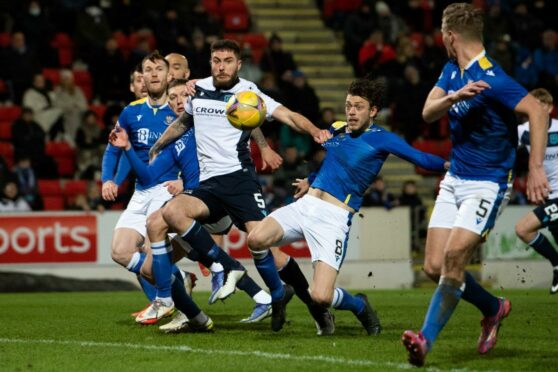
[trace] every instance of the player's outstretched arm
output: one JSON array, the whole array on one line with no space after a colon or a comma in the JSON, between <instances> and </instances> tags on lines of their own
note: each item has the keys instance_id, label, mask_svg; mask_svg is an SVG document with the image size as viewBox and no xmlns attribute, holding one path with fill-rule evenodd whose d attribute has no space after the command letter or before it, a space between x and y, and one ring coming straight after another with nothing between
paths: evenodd
<instances>
[{"instance_id":1,"label":"player's outstretched arm","mask_svg":"<svg viewBox=\"0 0 558 372\"><path fill-rule=\"evenodd\" d=\"M530 143L531 147L529 157L529 170L527 182L527 196L529 200L538 204L543 203L547 198L550 188L544 169L543 164L547 144L548 124L548 114L532 95L528 94L519 101L515 108L515 111L528 115L529 119L529 123Z\"/></svg>"},{"instance_id":2,"label":"player's outstretched arm","mask_svg":"<svg viewBox=\"0 0 558 372\"><path fill-rule=\"evenodd\" d=\"M183 112L165 131L162 135L151 148L149 152L149 157L151 161L165 146L166 146L178 138L190 128L193 126L193 117L189 114L187 112Z\"/></svg>"},{"instance_id":3,"label":"player's outstretched arm","mask_svg":"<svg viewBox=\"0 0 558 372\"><path fill-rule=\"evenodd\" d=\"M302 115L292 111L287 108L283 106L279 106L274 110L272 115L275 119L280 121L294 129L299 132L306 133L312 136L315 142L319 143L323 143L333 135L327 130L321 130L312 124L307 118Z\"/></svg>"},{"instance_id":4,"label":"player's outstretched arm","mask_svg":"<svg viewBox=\"0 0 558 372\"><path fill-rule=\"evenodd\" d=\"M420 151L412 147L406 142L396 135L389 132L384 133L385 138L381 139L381 148L401 158L425 169L439 172L443 172L449 167L449 163L442 158L438 156Z\"/></svg>"},{"instance_id":5,"label":"player's outstretched arm","mask_svg":"<svg viewBox=\"0 0 558 372\"><path fill-rule=\"evenodd\" d=\"M260 151L262 158L263 165L261 170L265 170L268 166L272 172L277 169L281 166L283 161L282 157L269 146L260 128L255 128L251 133L251 137L256 143Z\"/></svg>"},{"instance_id":6,"label":"player's outstretched arm","mask_svg":"<svg viewBox=\"0 0 558 372\"><path fill-rule=\"evenodd\" d=\"M110 136L110 143L115 147L120 148L123 152L131 167L136 174L140 183L145 185L149 185L167 171L173 163L169 166L167 164L165 156L158 157L152 164L146 165L139 157L131 145L127 134L125 130L114 130Z\"/></svg>"},{"instance_id":7,"label":"player's outstretched arm","mask_svg":"<svg viewBox=\"0 0 558 372\"><path fill-rule=\"evenodd\" d=\"M423 118L427 123L431 123L441 118L446 114L453 104L460 101L469 99L480 93L484 90L491 87L485 82L481 80L469 83L458 91L450 94L447 94L442 88L435 86L430 92L425 103L422 114Z\"/></svg>"}]
</instances>

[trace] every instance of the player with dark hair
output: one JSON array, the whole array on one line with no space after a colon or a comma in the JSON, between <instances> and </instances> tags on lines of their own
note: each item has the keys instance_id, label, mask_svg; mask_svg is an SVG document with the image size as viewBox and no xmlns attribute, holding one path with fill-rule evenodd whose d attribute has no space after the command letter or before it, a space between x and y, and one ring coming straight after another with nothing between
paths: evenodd
<instances>
[{"instance_id":1,"label":"player with dark hair","mask_svg":"<svg viewBox=\"0 0 558 372\"><path fill-rule=\"evenodd\" d=\"M374 119L379 110L382 91L382 86L365 78L354 81L349 87L345 104L346 122L335 122L330 130L333 137L323 144L326 154L319 171L307 179L297 183L297 197L304 196L293 203L273 212L254 228L247 238L250 250L258 252L266 251L270 246L306 239L311 252L314 271L311 295L313 300L324 307L332 306L337 309L352 311L370 336L381 333L380 322L365 294L352 295L344 289L335 287L335 282L345 256L352 217L361 207L363 195L378 173L390 153L424 168L436 171L444 171L445 162L442 158L421 152L409 146L404 140L374 124Z\"/></svg>"},{"instance_id":2,"label":"player with dark hair","mask_svg":"<svg viewBox=\"0 0 558 372\"><path fill-rule=\"evenodd\" d=\"M266 207L250 156L248 142L250 131L240 131L230 125L225 114L225 105L231 95L241 91L252 90L262 97L268 110L267 115L285 123L300 131L311 134L317 142L324 142L328 136L327 131L321 131L300 114L294 113L259 91L255 84L237 77L241 67L240 48L236 42L229 40L218 40L211 45L211 77L197 81L195 85L196 92L186 106L186 110L167 130L152 148L151 155L156 155L165 146L180 136L191 126L196 127L196 140L200 165L200 186L189 195L183 194L176 197L162 209L163 221L148 221L148 231L162 240L169 226L195 249L221 263L230 271L219 295L222 300L233 293L237 283L247 272L236 260L230 258L211 239L205 230L201 229L200 222L211 223L228 214L240 229L250 232L267 214ZM284 322L285 292L275 265L273 255L265 252L255 254L254 259L257 269L271 291L272 301L272 329L277 331L282 328ZM285 256L281 271L288 278L284 280L293 286L296 292L314 312L314 317L322 327L328 327L324 318L327 311L316 306L308 295L308 284L295 261Z\"/></svg>"},{"instance_id":3,"label":"player with dark hair","mask_svg":"<svg viewBox=\"0 0 558 372\"><path fill-rule=\"evenodd\" d=\"M547 237L540 232L540 230L547 227L557 243L558 241L558 120L550 118L548 128L548 136L546 152L543 164L550 184L550 193L547 201L528 213L516 224L515 228L517 236L550 262L553 268L553 278L550 290L551 295L558 293L558 253L553 246ZM553 109L553 98L549 91L543 88L539 88L530 92L540 103L547 111L549 116ZM529 151L531 147L530 138L530 124L527 122L518 127L519 146L525 146Z\"/></svg>"},{"instance_id":4,"label":"player with dark hair","mask_svg":"<svg viewBox=\"0 0 558 372\"><path fill-rule=\"evenodd\" d=\"M444 67L437 83L428 95L423 111L424 121L431 122L449 114L452 142L451 167L443 179L430 221L426 244L424 269L428 276L438 283L420 332L405 331L401 339L409 354L409 363L421 366L437 337L453 313L461 298L473 304L483 313L482 330L478 342L478 353L486 353L494 347L501 322L511 311L510 300L495 297L479 285L465 267L474 251L483 242L509 198L517 145L517 132L514 111L527 114L529 118L531 152L529 161L528 196L533 202L544 202L549 189L543 166L548 117L545 111L525 89L509 76L490 58L486 56L482 40L483 13L472 5L464 3L453 3L443 11L442 26L443 41L450 60Z\"/></svg>"}]
</instances>

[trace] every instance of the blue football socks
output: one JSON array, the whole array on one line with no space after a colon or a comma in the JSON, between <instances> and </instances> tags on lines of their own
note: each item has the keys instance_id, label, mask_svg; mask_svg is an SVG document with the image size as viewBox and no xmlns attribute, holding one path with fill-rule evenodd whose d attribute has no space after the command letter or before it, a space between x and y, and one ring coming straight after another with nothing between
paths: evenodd
<instances>
[{"instance_id":1,"label":"blue football socks","mask_svg":"<svg viewBox=\"0 0 558 372\"><path fill-rule=\"evenodd\" d=\"M252 251L253 258L257 269L265 283L268 286L273 302L281 300L283 298L285 291L275 264L273 254L269 249L264 251Z\"/></svg>"},{"instance_id":2,"label":"blue football socks","mask_svg":"<svg viewBox=\"0 0 558 372\"><path fill-rule=\"evenodd\" d=\"M157 242L152 242L151 245L153 257L153 276L155 280L155 284L157 289L157 298L171 298L171 280L173 267L172 260L172 248L168 240Z\"/></svg>"},{"instance_id":3,"label":"blue football socks","mask_svg":"<svg viewBox=\"0 0 558 372\"><path fill-rule=\"evenodd\" d=\"M462 283L450 278L446 278L442 276L439 284L434 293L428 310L425 319L421 332L428 342L429 348L430 348L443 328L449 320L461 298L464 289Z\"/></svg>"},{"instance_id":4,"label":"blue football socks","mask_svg":"<svg viewBox=\"0 0 558 372\"><path fill-rule=\"evenodd\" d=\"M335 288L333 298L332 304L333 308L340 310L350 310L356 315L360 314L366 307L366 303L360 297L354 296L342 288Z\"/></svg>"},{"instance_id":5,"label":"blue football socks","mask_svg":"<svg viewBox=\"0 0 558 372\"><path fill-rule=\"evenodd\" d=\"M127 267L128 271L135 273L138 281L144 293L150 302L154 300L156 296L156 288L146 279L141 276L140 271L143 264L145 260L146 255L145 253L135 252L130 262Z\"/></svg>"}]
</instances>

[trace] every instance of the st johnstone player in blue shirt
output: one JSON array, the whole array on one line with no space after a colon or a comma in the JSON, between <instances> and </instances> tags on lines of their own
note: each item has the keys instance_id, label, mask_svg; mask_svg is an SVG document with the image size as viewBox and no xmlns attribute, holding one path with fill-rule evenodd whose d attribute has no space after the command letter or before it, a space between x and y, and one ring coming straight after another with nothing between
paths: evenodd
<instances>
[{"instance_id":1,"label":"st johnstone player in blue shirt","mask_svg":"<svg viewBox=\"0 0 558 372\"><path fill-rule=\"evenodd\" d=\"M481 335L478 340L478 353L485 354L495 346L501 320L509 314L511 307L509 300L497 298L480 286L470 274L465 272L465 267L474 251L486 237L509 198L517 145L517 124L514 111L528 114L530 123L535 123L530 142L536 149L530 156L529 166L528 195L533 202L543 202L549 189L543 166L548 118L544 110L526 90L506 74L485 52L482 41L483 23L482 11L467 3L454 3L445 8L442 19L443 41L450 59L443 69L439 79L427 98L423 111L424 121L431 122L449 114L452 144L451 165L440 186L440 191L430 220L426 244L425 273L438 284L420 332L405 331L401 339L409 354L409 363L421 366L438 335L449 319L461 298L475 305L483 314Z\"/></svg>"},{"instance_id":2,"label":"st johnstone player in blue shirt","mask_svg":"<svg viewBox=\"0 0 558 372\"><path fill-rule=\"evenodd\" d=\"M129 104L123 111L119 117L118 124L122 129L129 133L131 140L131 144L140 160L146 164L149 162L149 151L152 146L171 123L175 120L176 116L167 103L159 107L155 107L150 104L147 98L143 98ZM103 159L102 176L103 183L112 180L114 175L118 160L121 154L121 149L115 147L109 144ZM139 182L135 185L137 190L143 190L163 182L176 179L178 172L177 167L172 167L164 173L157 175L160 177L156 181L148 185Z\"/></svg>"},{"instance_id":3,"label":"st johnstone player in blue shirt","mask_svg":"<svg viewBox=\"0 0 558 372\"><path fill-rule=\"evenodd\" d=\"M157 185L162 177L170 171L174 170L178 164L179 168L184 190L192 190L199 185L199 165L197 157L194 130L195 129L191 128L172 144L164 149L154 160L151 164L147 165L140 158L129 141L125 138L127 143L126 150L124 153L137 177L138 183L147 188Z\"/></svg>"},{"instance_id":4,"label":"st johnstone player in blue shirt","mask_svg":"<svg viewBox=\"0 0 558 372\"><path fill-rule=\"evenodd\" d=\"M413 148L396 135L374 125L373 120L378 111L381 89L378 84L366 79L360 79L353 82L349 88L346 100L346 114L347 122L337 122L331 127L332 138L324 143L327 152L321 167L314 179L304 181L298 184L299 196L308 190L307 194L295 202L272 213L248 235L248 245L260 249L305 239L310 249L315 272L311 295L313 300L324 307L332 306L337 309L352 311L366 330L369 335L379 334L381 330L380 321L364 294L352 295L342 288L335 288L335 282L346 252L352 215L361 207L363 194L375 178L390 153L427 169L441 172L445 171L445 161L440 157L424 153Z\"/></svg>"}]
</instances>

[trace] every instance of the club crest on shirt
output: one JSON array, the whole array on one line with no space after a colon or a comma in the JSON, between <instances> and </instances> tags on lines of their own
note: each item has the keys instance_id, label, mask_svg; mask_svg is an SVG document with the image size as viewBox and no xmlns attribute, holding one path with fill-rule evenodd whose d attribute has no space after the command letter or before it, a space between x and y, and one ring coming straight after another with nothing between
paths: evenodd
<instances>
[{"instance_id":1,"label":"club crest on shirt","mask_svg":"<svg viewBox=\"0 0 558 372\"><path fill-rule=\"evenodd\" d=\"M167 115L165 119L165 121L166 125L170 125L174 120L174 117L170 115Z\"/></svg>"}]
</instances>

